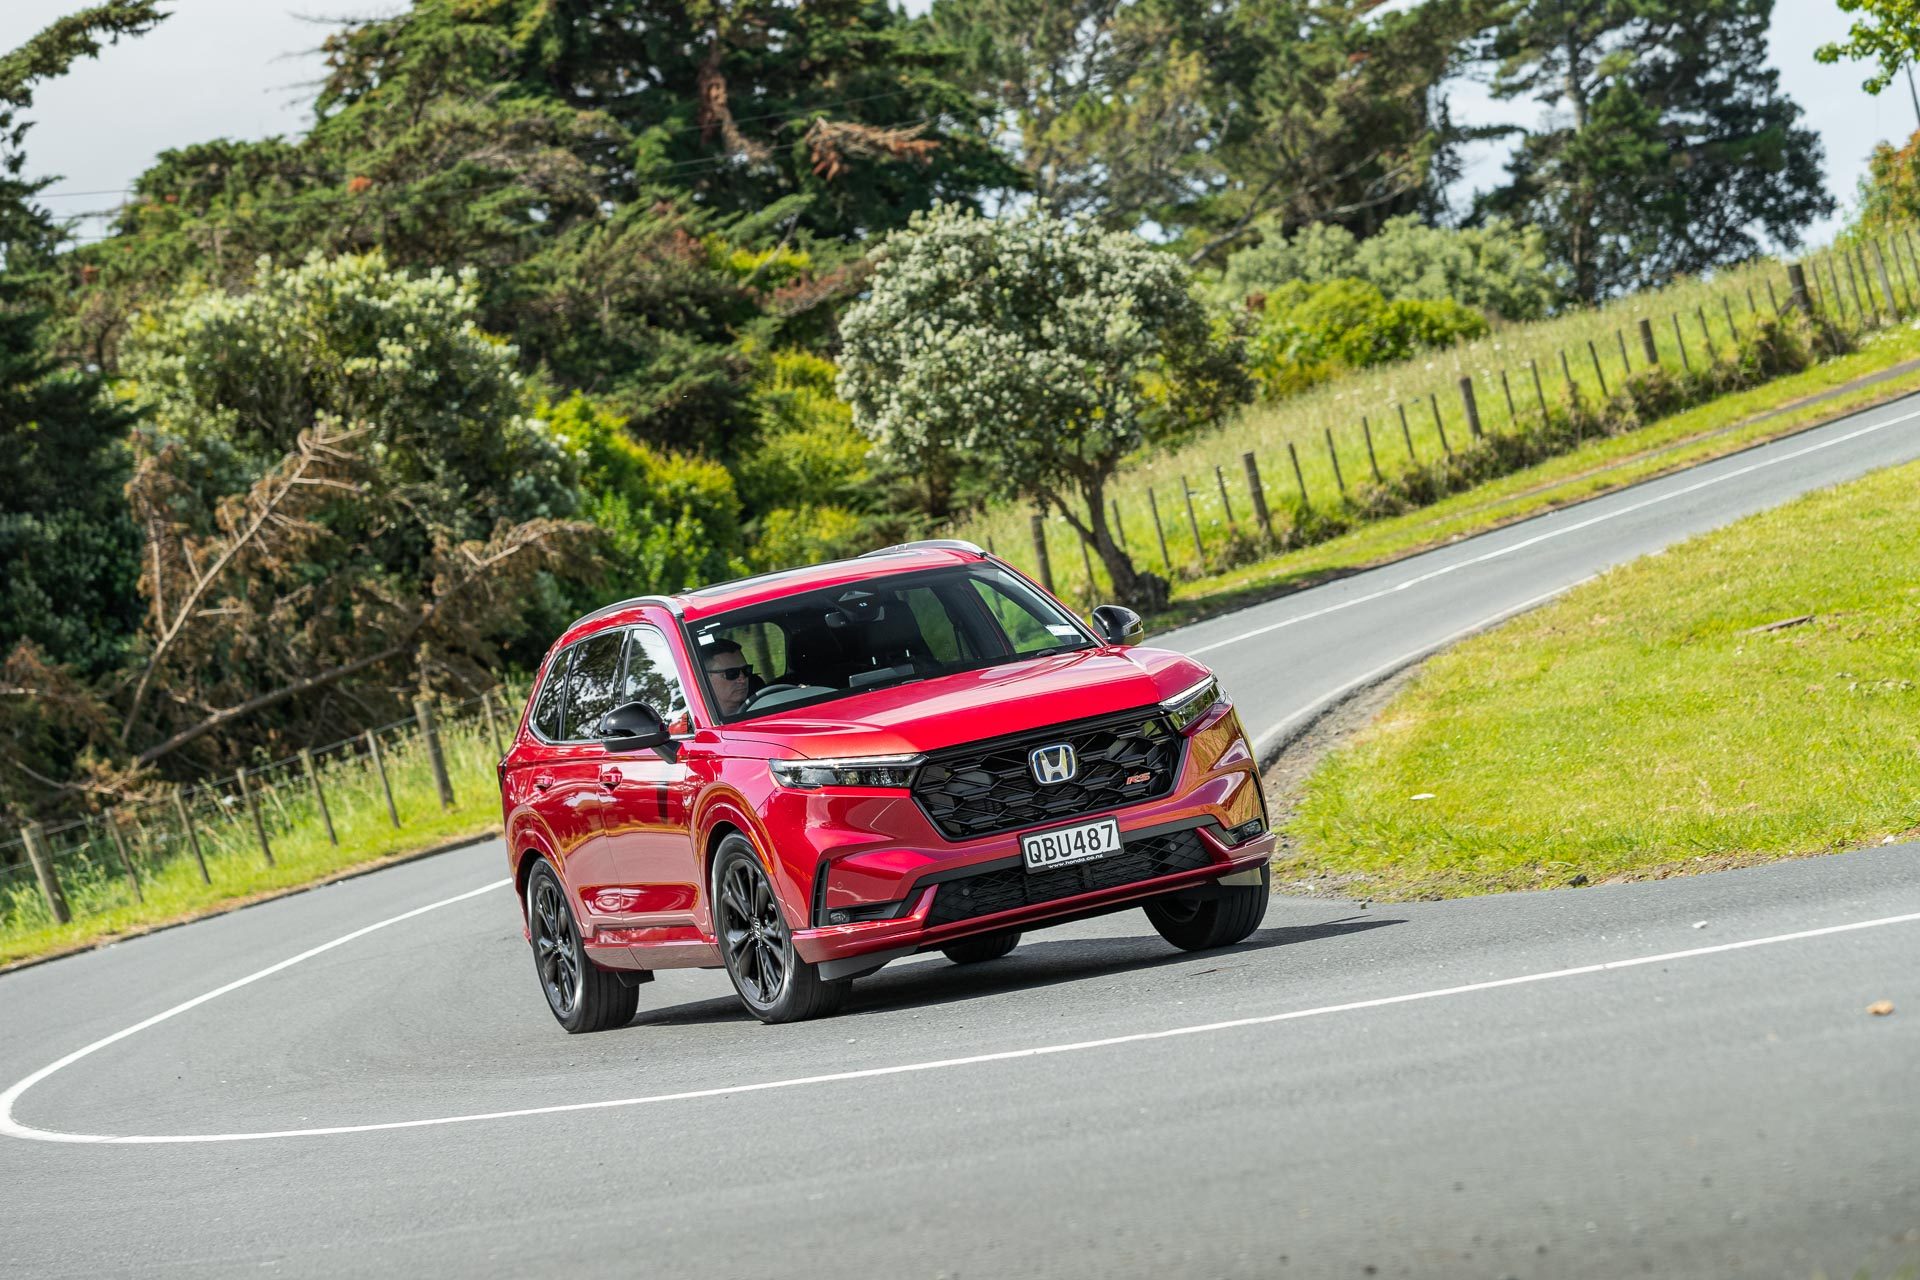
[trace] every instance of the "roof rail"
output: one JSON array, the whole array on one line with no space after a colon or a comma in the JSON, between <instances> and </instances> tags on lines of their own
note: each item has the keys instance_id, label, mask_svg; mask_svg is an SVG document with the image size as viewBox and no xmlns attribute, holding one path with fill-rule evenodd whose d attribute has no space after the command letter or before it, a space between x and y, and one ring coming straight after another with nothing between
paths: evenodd
<instances>
[{"instance_id":1,"label":"roof rail","mask_svg":"<svg viewBox=\"0 0 1920 1280\"><path fill-rule=\"evenodd\" d=\"M957 539L928 539L899 544L863 553L859 558L885 555L914 550L939 549L963 551L984 557L989 555L983 548L969 541Z\"/></svg>"},{"instance_id":2,"label":"roof rail","mask_svg":"<svg viewBox=\"0 0 1920 1280\"><path fill-rule=\"evenodd\" d=\"M681 612L677 601L661 595L644 595L612 603L590 612L575 620L568 629L631 607L646 604L658 605L667 609L677 615Z\"/></svg>"}]
</instances>

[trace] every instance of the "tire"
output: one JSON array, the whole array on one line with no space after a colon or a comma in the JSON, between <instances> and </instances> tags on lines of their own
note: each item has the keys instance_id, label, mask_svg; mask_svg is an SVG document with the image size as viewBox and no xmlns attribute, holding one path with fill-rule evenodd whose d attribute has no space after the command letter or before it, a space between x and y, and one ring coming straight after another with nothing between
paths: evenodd
<instances>
[{"instance_id":1,"label":"tire","mask_svg":"<svg viewBox=\"0 0 1920 1280\"><path fill-rule=\"evenodd\" d=\"M1150 922L1165 940L1182 950L1195 951L1239 944L1253 933L1262 922L1270 900L1271 868L1263 865L1259 886L1217 886L1205 896L1174 894L1146 903L1144 910Z\"/></svg>"},{"instance_id":2,"label":"tire","mask_svg":"<svg viewBox=\"0 0 1920 1280\"><path fill-rule=\"evenodd\" d=\"M638 1005L638 988L621 982L617 974L597 966L585 954L578 928L562 884L552 867L543 860L536 864L528 881L526 907L537 976L554 1018L570 1034L594 1032L625 1025L633 1017Z\"/></svg>"},{"instance_id":3,"label":"tire","mask_svg":"<svg viewBox=\"0 0 1920 1280\"><path fill-rule=\"evenodd\" d=\"M1003 957L1015 949L1022 935L1019 930L1009 930L962 939L940 949L949 960L958 965L968 965L981 963Z\"/></svg>"},{"instance_id":4,"label":"tire","mask_svg":"<svg viewBox=\"0 0 1920 1280\"><path fill-rule=\"evenodd\" d=\"M829 1015L839 1009L850 991L851 978L830 982L820 979L817 967L798 957L781 906L753 845L736 833L723 839L714 859L711 898L715 932L725 968L742 1003L755 1018L766 1023L786 1023Z\"/></svg>"}]
</instances>

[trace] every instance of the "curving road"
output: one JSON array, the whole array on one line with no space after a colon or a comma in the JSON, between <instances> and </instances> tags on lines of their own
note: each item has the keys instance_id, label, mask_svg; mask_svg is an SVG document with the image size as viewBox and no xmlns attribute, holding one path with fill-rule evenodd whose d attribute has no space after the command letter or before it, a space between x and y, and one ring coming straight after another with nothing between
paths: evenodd
<instances>
[{"instance_id":1,"label":"curving road","mask_svg":"<svg viewBox=\"0 0 1920 1280\"><path fill-rule=\"evenodd\" d=\"M1222 1276L1883 1276L1920 1262L1920 845L1672 881L1383 908L1281 897L1248 945L1198 957L1169 952L1135 912L1038 934L1009 959L966 971L922 957L861 982L846 1016L777 1029L747 1021L718 972L663 973L630 1028L589 1038L559 1034L536 991L497 844L488 843L0 978L0 1275L175 1275ZM1612 565L1804 492L1920 455L1920 397L1678 475L1187 629L1166 640L1214 664L1268 750L1342 692Z\"/></svg>"}]
</instances>

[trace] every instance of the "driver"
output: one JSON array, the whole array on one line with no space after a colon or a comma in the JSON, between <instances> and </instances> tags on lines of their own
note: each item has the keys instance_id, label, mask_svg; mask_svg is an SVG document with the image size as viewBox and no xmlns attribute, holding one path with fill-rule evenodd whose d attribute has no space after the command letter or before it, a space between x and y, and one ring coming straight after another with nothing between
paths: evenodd
<instances>
[{"instance_id":1,"label":"driver","mask_svg":"<svg viewBox=\"0 0 1920 1280\"><path fill-rule=\"evenodd\" d=\"M745 662L741 646L732 640L716 639L707 647L702 662L720 715L731 716L739 712L750 696L751 667Z\"/></svg>"}]
</instances>

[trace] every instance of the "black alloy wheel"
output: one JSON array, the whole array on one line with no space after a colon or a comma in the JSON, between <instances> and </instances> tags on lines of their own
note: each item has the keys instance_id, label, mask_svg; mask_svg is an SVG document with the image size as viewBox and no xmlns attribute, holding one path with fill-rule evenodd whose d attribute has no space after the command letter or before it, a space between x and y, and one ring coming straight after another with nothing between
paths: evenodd
<instances>
[{"instance_id":1,"label":"black alloy wheel","mask_svg":"<svg viewBox=\"0 0 1920 1280\"><path fill-rule=\"evenodd\" d=\"M712 902L715 931L726 969L743 1004L754 1017L766 1023L797 1021L832 1013L844 1002L852 980L822 981L815 966L799 958L777 897L754 847L737 833L723 840L715 857Z\"/></svg>"},{"instance_id":2,"label":"black alloy wheel","mask_svg":"<svg viewBox=\"0 0 1920 1280\"><path fill-rule=\"evenodd\" d=\"M551 1012L566 1032L578 1033L602 1030L629 1022L637 1008L638 992L586 957L580 934L559 879L544 860L536 865L527 884L527 910L530 938L538 976Z\"/></svg>"}]
</instances>

